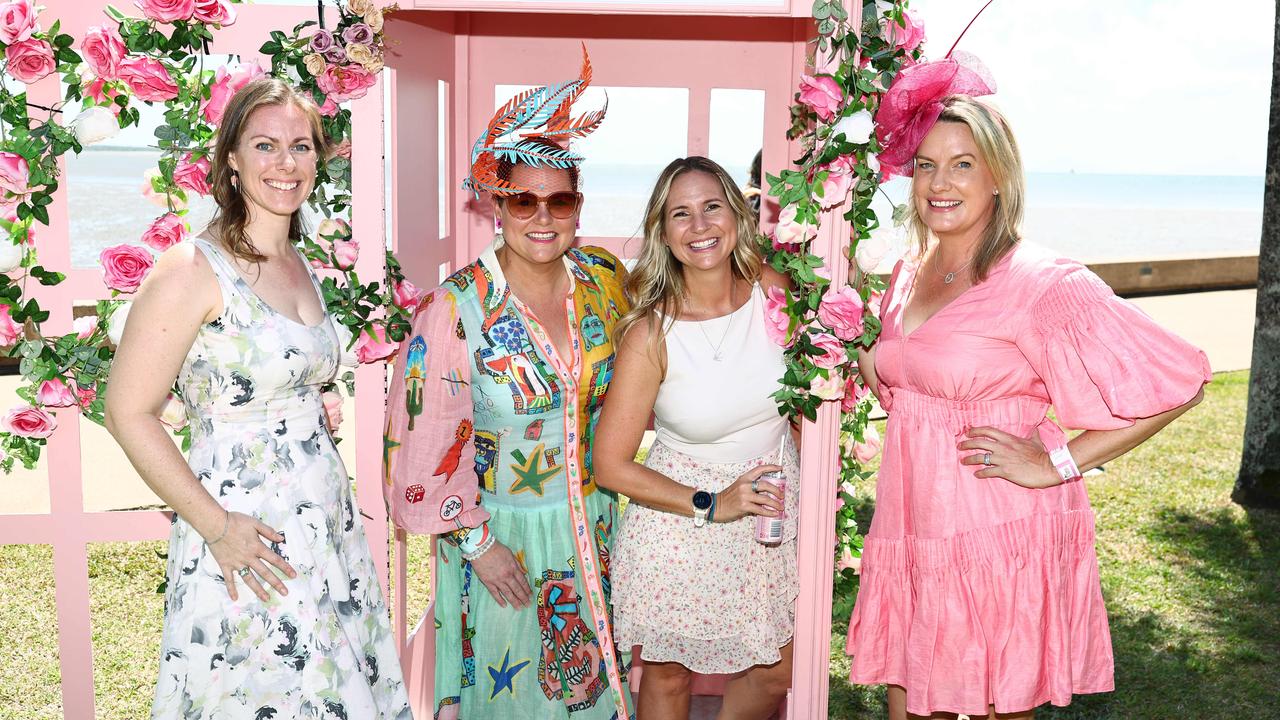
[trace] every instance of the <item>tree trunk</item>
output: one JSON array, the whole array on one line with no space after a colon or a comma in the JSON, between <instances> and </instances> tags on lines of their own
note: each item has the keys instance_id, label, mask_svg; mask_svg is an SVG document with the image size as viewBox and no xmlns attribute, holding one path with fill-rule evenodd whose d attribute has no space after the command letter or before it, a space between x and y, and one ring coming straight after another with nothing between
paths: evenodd
<instances>
[{"instance_id":1,"label":"tree trunk","mask_svg":"<svg viewBox=\"0 0 1280 720\"><path fill-rule=\"evenodd\" d=\"M1280 508L1280 2L1278 2L1273 63L1261 245L1260 249L1256 317L1244 444L1241 466L1232 497L1238 504L1253 508Z\"/></svg>"}]
</instances>

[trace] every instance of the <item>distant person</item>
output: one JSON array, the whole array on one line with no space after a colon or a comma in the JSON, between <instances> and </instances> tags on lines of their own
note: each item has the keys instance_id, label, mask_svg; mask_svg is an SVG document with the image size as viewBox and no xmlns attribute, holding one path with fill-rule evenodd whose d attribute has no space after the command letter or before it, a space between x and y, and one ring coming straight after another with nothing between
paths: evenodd
<instances>
[{"instance_id":1,"label":"distant person","mask_svg":"<svg viewBox=\"0 0 1280 720\"><path fill-rule=\"evenodd\" d=\"M790 687L794 602L798 592L795 543L799 485L798 458L786 416L780 416L773 396L785 371L782 348L766 334L764 310L767 289L785 287L787 279L763 263L756 241L756 219L729 175L717 164L700 156L672 161L660 175L646 209L643 247L626 285L633 309L619 324L621 339L613 388L602 415L595 451L599 484L629 497L614 555L615 620L618 643L626 649L638 645L644 663L637 703L638 720L688 718L692 673L731 674L720 717L743 720L771 718ZM655 416L656 439L642 465L634 460L651 415ZM780 519L768 544L757 541L757 517Z\"/></svg>"},{"instance_id":2,"label":"distant person","mask_svg":"<svg viewBox=\"0 0 1280 720\"><path fill-rule=\"evenodd\" d=\"M847 640L854 683L888 684L889 718L948 717L1031 718L1040 704L1068 705L1074 694L1113 690L1113 653L1094 549L1095 521L1081 473L1129 451L1200 401L1211 374L1205 354L1168 332L1112 291L1083 265L1027 245L1021 235L1025 183L1017 145L1007 122L994 108L971 97L990 94L993 85L976 61L945 60L912 66L897 76L876 118L886 144L879 161L896 175L913 176L908 224L919 255L898 262L881 306L882 334L858 365L888 415L874 516L865 540L859 589ZM1063 426L1085 430L1071 440L1046 416L1051 408Z\"/></svg>"},{"instance_id":3,"label":"distant person","mask_svg":"<svg viewBox=\"0 0 1280 720\"><path fill-rule=\"evenodd\" d=\"M610 613L611 557L617 514L616 495L597 486L591 454L596 422L613 374L615 324L628 308L622 288L625 266L603 248L574 247L582 203L577 155L557 144L556 138L581 137L603 119L603 110L576 131L568 117L513 129L512 117L533 117L550 90L538 87L525 100L500 110L478 142L466 188L491 193L500 228L493 244L424 299L394 365L388 405L386 491L393 519L410 532L441 535L434 578L435 719L628 720L632 715L626 656L614 646ZM587 85L584 79L555 88L565 111ZM503 135L516 136L518 144L500 142Z\"/></svg>"},{"instance_id":4,"label":"distant person","mask_svg":"<svg viewBox=\"0 0 1280 720\"><path fill-rule=\"evenodd\" d=\"M749 170L749 177L747 185L742 191L749 207L758 219L760 215L763 194L762 185L762 149L755 154Z\"/></svg>"},{"instance_id":5,"label":"distant person","mask_svg":"<svg viewBox=\"0 0 1280 720\"><path fill-rule=\"evenodd\" d=\"M278 80L267 78L248 84L229 101L212 154L212 186L218 212L203 235L165 251L137 294L110 374L105 423L144 480L177 513L169 543L162 657L151 717L169 719L344 717L411 720L393 635L349 478L326 423L320 388L335 377L341 347L317 279L295 245L304 235L301 207L313 190L317 168L330 152L312 99ZM176 379L190 422L191 450L185 462L158 418Z\"/></svg>"}]
</instances>

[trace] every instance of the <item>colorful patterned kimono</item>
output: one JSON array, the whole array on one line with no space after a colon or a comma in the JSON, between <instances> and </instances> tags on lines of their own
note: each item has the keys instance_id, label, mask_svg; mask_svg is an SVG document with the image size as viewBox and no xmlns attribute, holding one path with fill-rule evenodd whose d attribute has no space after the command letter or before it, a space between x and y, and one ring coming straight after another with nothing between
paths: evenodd
<instances>
[{"instance_id":1,"label":"colorful patterned kimono","mask_svg":"<svg viewBox=\"0 0 1280 720\"><path fill-rule=\"evenodd\" d=\"M439 542L435 614L436 633L435 701L437 718L610 719L633 716L625 676L629 658L614 647L611 633L609 563L616 512L615 496L596 486L591 469L591 441L614 364L612 328L627 308L620 284L624 271L618 259L598 248L570 249L564 260L572 289L565 302L573 357L561 357L531 311L510 291L492 247L423 300L396 362L389 398L385 489L394 522L411 532L442 534L447 541L482 522L521 562L533 592L533 604L521 610L498 605L453 542Z\"/></svg>"}]
</instances>

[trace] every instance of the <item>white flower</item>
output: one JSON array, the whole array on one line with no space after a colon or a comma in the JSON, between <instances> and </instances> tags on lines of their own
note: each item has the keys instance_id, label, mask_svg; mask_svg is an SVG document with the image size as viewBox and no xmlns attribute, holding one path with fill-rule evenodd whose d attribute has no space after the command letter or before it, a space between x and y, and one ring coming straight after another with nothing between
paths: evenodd
<instances>
[{"instance_id":1,"label":"white flower","mask_svg":"<svg viewBox=\"0 0 1280 720\"><path fill-rule=\"evenodd\" d=\"M346 367L358 367L359 363L356 357L354 346L349 348L353 338L353 334L347 326L341 323L335 322L336 333L338 337L340 354L339 364Z\"/></svg>"},{"instance_id":2,"label":"white flower","mask_svg":"<svg viewBox=\"0 0 1280 720\"><path fill-rule=\"evenodd\" d=\"M859 268L865 273L874 273L880 263L894 247L898 246L903 240L903 229L896 226L885 227L881 226L858 244L855 254L855 258Z\"/></svg>"},{"instance_id":3,"label":"white flower","mask_svg":"<svg viewBox=\"0 0 1280 720\"><path fill-rule=\"evenodd\" d=\"M866 156L866 166L874 173L879 173L880 169L880 165L877 154L873 153L868 153Z\"/></svg>"},{"instance_id":4,"label":"white flower","mask_svg":"<svg viewBox=\"0 0 1280 720\"><path fill-rule=\"evenodd\" d=\"M846 141L855 144L864 144L868 142L874 129L874 121L869 111L862 109L849 116L841 118L833 128L832 136L843 133Z\"/></svg>"},{"instance_id":5,"label":"white flower","mask_svg":"<svg viewBox=\"0 0 1280 720\"><path fill-rule=\"evenodd\" d=\"M87 340L97 330L98 319L98 315L87 315L73 319L73 330L76 334L78 339L83 340Z\"/></svg>"},{"instance_id":6,"label":"white flower","mask_svg":"<svg viewBox=\"0 0 1280 720\"><path fill-rule=\"evenodd\" d=\"M112 313L109 319L107 333L109 338L113 345L119 345L128 317L131 306L130 302L124 302Z\"/></svg>"},{"instance_id":7,"label":"white flower","mask_svg":"<svg viewBox=\"0 0 1280 720\"><path fill-rule=\"evenodd\" d=\"M19 243L15 243L8 239L4 238L0 238L0 273L7 273L19 267L25 255L25 247Z\"/></svg>"},{"instance_id":8,"label":"white flower","mask_svg":"<svg viewBox=\"0 0 1280 720\"><path fill-rule=\"evenodd\" d=\"M92 106L82 112L72 120L70 127L81 146L88 146L113 137L119 132L119 126L117 118L108 108L101 106Z\"/></svg>"}]
</instances>

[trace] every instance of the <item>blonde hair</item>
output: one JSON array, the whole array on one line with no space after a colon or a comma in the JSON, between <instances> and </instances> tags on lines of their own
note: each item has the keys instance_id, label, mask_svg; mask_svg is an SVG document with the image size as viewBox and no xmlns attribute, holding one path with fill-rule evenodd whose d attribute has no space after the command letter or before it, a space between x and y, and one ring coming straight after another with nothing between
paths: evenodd
<instances>
[{"instance_id":1,"label":"blonde hair","mask_svg":"<svg viewBox=\"0 0 1280 720\"><path fill-rule=\"evenodd\" d=\"M660 174L648 202L644 216L642 245L635 266L627 277L624 288L632 308L616 325L616 337L622 337L628 328L642 320L654 323L659 313L672 321L682 312L685 287L681 263L675 258L664 241L664 211L672 185L679 176L689 172L703 172L715 177L721 185L726 201L736 220L737 243L732 255L731 269L735 275L751 283L760 278L763 261L757 238L757 220L740 190L726 171L712 160L698 155L672 161ZM651 341L656 342L665 331L651 333Z\"/></svg>"},{"instance_id":2,"label":"blonde hair","mask_svg":"<svg viewBox=\"0 0 1280 720\"><path fill-rule=\"evenodd\" d=\"M228 102L219 127L211 159L212 194L218 207L208 225L231 254L248 262L258 263L267 260L254 245L245 230L249 220L249 209L246 199L233 181L237 174L230 164L229 156L238 148L249 117L255 110L265 106L295 105L307 116L318 165L327 160L331 153L331 144L324 132L321 117L315 104L308 96L281 80L270 77L263 77L246 84ZM289 238L294 241L300 240L307 232L300 206L290 217Z\"/></svg>"},{"instance_id":3,"label":"blonde hair","mask_svg":"<svg viewBox=\"0 0 1280 720\"><path fill-rule=\"evenodd\" d=\"M970 130L982 159L991 173L999 193L994 196L994 213L982 236L972 263L972 272L975 283L984 281L993 267L1020 242L1025 198L1025 179L1017 143L1007 120L995 109L966 95L952 95L942 100L943 110L937 122L964 123ZM920 216L914 200L908 203L907 221L910 238L914 240L922 257L929 244L930 232Z\"/></svg>"}]
</instances>

